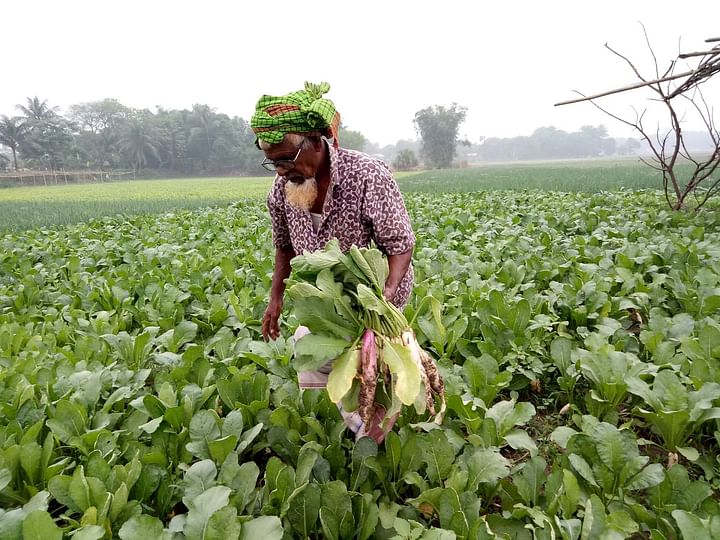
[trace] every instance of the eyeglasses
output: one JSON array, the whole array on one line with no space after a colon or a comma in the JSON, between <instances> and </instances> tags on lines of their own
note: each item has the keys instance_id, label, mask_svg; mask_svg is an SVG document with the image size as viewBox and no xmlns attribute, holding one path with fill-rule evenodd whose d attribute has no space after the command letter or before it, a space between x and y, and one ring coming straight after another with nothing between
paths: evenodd
<instances>
[{"instance_id":1,"label":"eyeglasses","mask_svg":"<svg viewBox=\"0 0 720 540\"><path fill-rule=\"evenodd\" d=\"M265 158L261 163L262 167L269 171L275 171L279 168L281 168L289 171L295 167L297 160L302 150L302 145L298 150L296 156L292 159L288 159L272 160Z\"/></svg>"}]
</instances>

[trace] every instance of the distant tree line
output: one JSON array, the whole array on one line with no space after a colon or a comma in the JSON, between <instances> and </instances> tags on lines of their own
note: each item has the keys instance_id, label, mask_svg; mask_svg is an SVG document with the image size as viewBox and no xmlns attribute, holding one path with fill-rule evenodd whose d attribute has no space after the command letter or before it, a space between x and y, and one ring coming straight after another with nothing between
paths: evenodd
<instances>
[{"instance_id":1,"label":"distant tree line","mask_svg":"<svg viewBox=\"0 0 720 540\"><path fill-rule=\"evenodd\" d=\"M586 125L581 127L578 132L567 132L551 126L538 128L529 136L521 136L509 138L486 138L477 148L478 157L483 160L502 161L522 160L555 159L588 158L621 154L630 154L640 147L639 142L633 139L628 139L618 146L616 139L609 137L605 125L593 126Z\"/></svg>"},{"instance_id":2,"label":"distant tree line","mask_svg":"<svg viewBox=\"0 0 720 540\"><path fill-rule=\"evenodd\" d=\"M206 104L195 104L189 109L177 110L158 107L156 111L129 108L113 98L72 105L66 115L61 115L57 107L52 107L44 100L35 97L26 99L26 104L17 106L18 116L0 115L0 144L9 150L9 155L0 157L0 168L67 169L87 169L100 170L123 169L168 175L265 174L258 164L261 156L254 143L255 137L246 120L220 113ZM345 147L360 149L368 142L361 133L342 128L341 135Z\"/></svg>"},{"instance_id":3,"label":"distant tree line","mask_svg":"<svg viewBox=\"0 0 720 540\"><path fill-rule=\"evenodd\" d=\"M17 116L0 115L0 150L0 169L44 169L132 170L143 176L190 176L236 174L259 175L265 172L258 165L260 154L254 144L255 137L246 120L220 113L206 104L197 104L182 110L158 108L155 112L127 107L113 98L72 105L64 116L46 101L33 96L17 107ZM428 107L416 113L414 121L419 140L399 140L395 145L380 146L369 141L362 133L342 127L339 136L341 146L374 154L401 170L424 167L445 168L459 163L485 160L500 161L581 158L635 153L641 146L633 138L619 142L608 136L605 126L582 126L578 132L566 132L551 126L538 128L531 135L508 138L488 138L474 144L458 137L459 126L465 120L466 108L454 103L450 106Z\"/></svg>"},{"instance_id":4,"label":"distant tree line","mask_svg":"<svg viewBox=\"0 0 720 540\"><path fill-rule=\"evenodd\" d=\"M208 105L197 104L188 110L171 110L160 108L154 113L146 109L134 109L125 106L116 100L110 99L72 105L65 116L60 114L57 107L50 107L47 102L36 97L27 99L26 105L18 105L19 115L11 117L6 115L0 116L0 143L12 150L12 168L71 169L150 169L171 174L218 174L228 172L256 172L258 157L254 144L254 137L245 119L218 113Z\"/></svg>"}]
</instances>

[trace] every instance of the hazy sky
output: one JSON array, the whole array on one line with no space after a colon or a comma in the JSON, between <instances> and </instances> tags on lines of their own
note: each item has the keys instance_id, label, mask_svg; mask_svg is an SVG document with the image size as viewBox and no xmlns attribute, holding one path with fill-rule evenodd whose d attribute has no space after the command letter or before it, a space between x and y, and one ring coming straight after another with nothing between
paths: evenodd
<instances>
[{"instance_id":1,"label":"hazy sky","mask_svg":"<svg viewBox=\"0 0 720 540\"><path fill-rule=\"evenodd\" d=\"M373 142L385 144L416 136L412 122L415 112L429 105L458 103L469 109L460 133L475 142L481 135L506 137L531 133L536 127L552 125L571 132L584 124L606 124L612 136L626 136L628 130L587 103L554 108L553 103L574 97L574 89L590 94L637 82L628 66L604 48L605 42L631 57L649 78L654 72L639 22L645 25L662 71L677 53L708 48L703 39L720 36L720 2L713 0L510 1L400 0L327 1L193 1L127 0L119 1L25 0L1 3L3 59L0 75L0 114L16 114L14 106L34 94L65 111L72 104L112 97L129 106L141 108L190 108L193 103L207 103L221 112L249 119L260 94L282 94L301 88L305 80L330 82L332 88L327 97L335 101L348 128L358 130ZM645 94L633 93L600 102L620 113L631 113L630 103L643 108ZM706 92L720 88L715 80Z\"/></svg>"}]
</instances>

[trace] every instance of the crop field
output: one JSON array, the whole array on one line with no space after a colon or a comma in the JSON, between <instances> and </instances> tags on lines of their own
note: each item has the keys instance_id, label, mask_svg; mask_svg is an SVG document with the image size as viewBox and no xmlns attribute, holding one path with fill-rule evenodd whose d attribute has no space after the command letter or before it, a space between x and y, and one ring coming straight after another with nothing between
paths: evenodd
<instances>
[{"instance_id":1,"label":"crop field","mask_svg":"<svg viewBox=\"0 0 720 540\"><path fill-rule=\"evenodd\" d=\"M449 192L464 192L490 189L511 190L537 189L546 191L579 192L593 193L603 191L651 189L662 188L662 178L659 173L636 160L622 159L624 160L588 160L545 162L532 162L521 164L490 164L479 167L421 172L400 180L404 191L412 191L436 193ZM690 170L685 163L677 166L680 178Z\"/></svg>"},{"instance_id":2,"label":"crop field","mask_svg":"<svg viewBox=\"0 0 720 540\"><path fill-rule=\"evenodd\" d=\"M125 215L154 214L181 209L192 209L218 205L225 205L244 197L262 197L267 193L272 178L195 178L140 181L128 181L97 184L77 184L5 188L0 190L0 230L19 230L42 226L65 225L121 214Z\"/></svg>"},{"instance_id":3,"label":"crop field","mask_svg":"<svg viewBox=\"0 0 720 540\"><path fill-rule=\"evenodd\" d=\"M707 539L720 537L720 217L713 208L701 213L670 212L658 191L607 191L615 180L595 170L588 179L597 189L548 192L474 183L460 170L400 177L418 242L413 256L417 284L405 312L422 346L436 358L445 382L448 408L441 426L407 409L382 445L366 437L356 442L325 391L299 391L292 359L295 321L287 308L279 341L263 343L259 332L274 263L264 196L270 180L204 180L217 191L207 192L197 182L162 181L104 186L58 186L58 190L0 190L1 229L18 228L0 237L0 539L89 539L461 539ZM61 227L52 205L85 223ZM27 208L9 219L10 197Z\"/></svg>"},{"instance_id":4,"label":"crop field","mask_svg":"<svg viewBox=\"0 0 720 540\"><path fill-rule=\"evenodd\" d=\"M225 206L241 198L264 198L272 181L270 177L258 178L207 178L128 181L97 184L38 186L0 188L0 231L21 230L30 228L72 224L108 216L123 215L155 214L182 209L194 209L212 206ZM657 189L661 184L661 179L656 172L635 160L595 160L516 164L496 164L464 169L418 172L398 172L396 176L403 192L472 192L486 190L514 190L537 189L548 191L577 192L596 192L623 189Z\"/></svg>"}]
</instances>

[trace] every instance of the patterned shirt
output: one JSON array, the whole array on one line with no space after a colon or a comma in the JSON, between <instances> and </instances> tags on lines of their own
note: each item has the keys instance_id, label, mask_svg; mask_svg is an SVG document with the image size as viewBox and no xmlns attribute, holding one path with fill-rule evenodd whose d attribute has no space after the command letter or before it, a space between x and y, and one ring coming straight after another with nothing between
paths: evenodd
<instances>
[{"instance_id":1,"label":"patterned shirt","mask_svg":"<svg viewBox=\"0 0 720 540\"><path fill-rule=\"evenodd\" d=\"M285 194L286 177L277 176L269 193L267 202L272 222L273 245L277 248L291 246L296 254L321 249L331 238L338 238L342 250L347 250L353 245L366 248L372 240L384 254L393 255L405 253L414 247L415 239L403 198L389 168L381 161L359 152L327 145L330 157L330 181L318 232L314 231L310 213L296 208L287 202ZM408 300L413 286L414 272L411 264L391 302L402 307Z\"/></svg>"}]
</instances>

